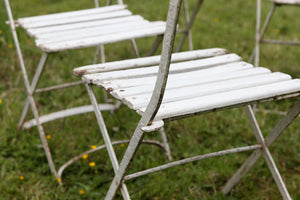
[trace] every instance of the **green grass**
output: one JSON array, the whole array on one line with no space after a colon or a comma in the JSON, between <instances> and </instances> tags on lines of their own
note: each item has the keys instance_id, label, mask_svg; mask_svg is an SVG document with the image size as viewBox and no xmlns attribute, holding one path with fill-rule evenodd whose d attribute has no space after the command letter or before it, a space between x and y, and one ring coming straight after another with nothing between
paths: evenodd
<instances>
[{"instance_id":1,"label":"green grass","mask_svg":"<svg viewBox=\"0 0 300 200\"><path fill-rule=\"evenodd\" d=\"M3 1L0 1L0 29L2 33L0 37L0 97L2 101L0 108L0 199L102 199L106 192L114 175L106 150L89 155L88 160L80 160L68 168L63 175L64 188L60 188L50 172L39 138L37 128L20 131L16 127L26 96L22 76L10 31L3 21L7 19ZM228 196L221 195L220 189L245 160L250 153L241 153L219 158L214 158L169 169L165 171L145 176L128 182L128 187L133 199L266 199L273 200L281 197L263 158L255 166ZM252 134L243 109L239 108L172 122L165 125L174 159L255 143L255 139ZM213 0L204 3L193 28L194 44L195 48L223 47L242 56L247 61L254 45L255 1ZM91 145L99 145L103 143L94 114L92 113L54 121L44 125L47 134L52 137L48 140L57 167L83 151L90 149ZM293 198L300 199L300 132L300 120L295 121L270 149L278 167ZM72 68L92 63L95 47L80 50L63 52L51 55L39 87L80 79L72 75ZM275 71L279 70L290 74L294 77L300 77L299 57L300 53L299 47L293 46L261 45L261 65L266 66ZM15 18L68 10L93 7L93 0L72 1L42 0L11 1ZM40 114L90 102L84 86L35 95ZM283 7L275 15L267 34L273 37L300 39L299 8ZM136 113L123 106L113 115L104 112L104 117L111 136L114 140L128 138L132 133L139 119ZM133 12L140 14L151 20L165 20L168 1L155 0L144 1L124 0ZM138 169L145 169L168 161L158 148L144 144L139 150L129 171L134 172L133 166ZM30 79L42 53L34 46L34 41L28 37L24 31L18 30ZM129 41L106 46L108 61L124 59L132 56ZM259 112L257 116L265 136L279 120L281 116ZM288 109L295 100L264 104L263 107L278 110ZM154 38L137 40L142 55L146 53ZM120 145L114 147L119 158L123 155L125 148ZM263 1L263 16L265 17L270 6L269 1ZM148 138L159 138L157 133L150 133ZM97 164L92 169L88 163L93 161ZM192 0L188 2L192 9L196 1ZM85 194L80 194L79 190L84 190ZM121 199L120 194L117 199Z\"/></svg>"}]
</instances>

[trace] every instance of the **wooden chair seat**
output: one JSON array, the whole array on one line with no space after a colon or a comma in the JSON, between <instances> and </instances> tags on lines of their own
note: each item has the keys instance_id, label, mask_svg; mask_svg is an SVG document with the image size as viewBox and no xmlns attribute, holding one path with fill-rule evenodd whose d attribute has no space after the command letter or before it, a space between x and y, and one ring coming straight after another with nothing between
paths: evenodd
<instances>
[{"instance_id":1,"label":"wooden chair seat","mask_svg":"<svg viewBox=\"0 0 300 200\"><path fill-rule=\"evenodd\" d=\"M154 121L163 120L170 120L204 112L249 104L257 102L274 100L299 95L300 87L300 80L296 79L292 80L290 76L286 74L278 72L272 72L268 69L261 67L254 68L252 65L245 62L236 54L228 54L226 50L222 49L207 49L173 54L170 68L170 72L163 100ZM84 74L83 79L85 82L94 84L107 90L110 94L141 115L143 115L152 95L158 70L158 65L135 68L146 58L128 60L89 66L75 69L75 74ZM178 57L183 54L188 55L192 60L186 61L182 60L178 61ZM147 59L157 60L160 56L155 56ZM106 71L107 68L116 69L116 67L120 69L113 71ZM99 72L103 70L107 72Z\"/></svg>"},{"instance_id":2,"label":"wooden chair seat","mask_svg":"<svg viewBox=\"0 0 300 200\"><path fill-rule=\"evenodd\" d=\"M160 21L154 22L149 22L139 15L134 15L128 10L126 5L113 5L103 7L90 9L38 16L33 17L21 18L17 20L18 24L27 31L29 35L35 38L36 45L45 52L56 52L64 50L80 48L98 45L99 44L106 44L126 40L163 34L165 30L165 22Z\"/></svg>"}]
</instances>

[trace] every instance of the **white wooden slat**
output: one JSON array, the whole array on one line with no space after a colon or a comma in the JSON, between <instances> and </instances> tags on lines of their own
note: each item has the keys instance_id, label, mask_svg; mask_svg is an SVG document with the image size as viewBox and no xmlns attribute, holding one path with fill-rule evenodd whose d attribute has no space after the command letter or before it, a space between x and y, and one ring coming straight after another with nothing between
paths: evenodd
<instances>
[{"instance_id":1,"label":"white wooden slat","mask_svg":"<svg viewBox=\"0 0 300 200\"><path fill-rule=\"evenodd\" d=\"M85 66L76 68L73 70L75 75L92 74L102 72L119 70L126 69L143 67L148 66L158 65L160 61L160 55L158 56L154 56L141 58L131 59L106 63L90 65ZM184 52L174 53L172 55L171 61L172 63L177 62L197 59L210 57L215 56L223 55L227 53L227 50L219 48L210 48L212 49L197 50Z\"/></svg>"},{"instance_id":2,"label":"white wooden slat","mask_svg":"<svg viewBox=\"0 0 300 200\"><path fill-rule=\"evenodd\" d=\"M170 74L182 72L186 72L190 71L203 69L212 67L217 65L221 65L229 63L237 62L242 60L242 58L235 54L225 54L227 55L222 55L209 58L200 59L196 60L188 61L177 63L171 63L169 72ZM109 72L105 72L97 74L94 74L94 77L101 81L107 80L120 79L124 79L140 77L147 76L154 76L157 74L158 70L158 66L152 66L154 67L149 67L130 69Z\"/></svg>"},{"instance_id":3,"label":"white wooden slat","mask_svg":"<svg viewBox=\"0 0 300 200\"><path fill-rule=\"evenodd\" d=\"M72 11L57 13L29 17L19 18L18 21L21 24L31 23L43 21L52 20L57 20L65 18L75 17L87 15L104 13L109 12L125 9L127 8L127 5L113 5L111 6L106 6L97 8L87 9L82 10Z\"/></svg>"},{"instance_id":4,"label":"white wooden slat","mask_svg":"<svg viewBox=\"0 0 300 200\"><path fill-rule=\"evenodd\" d=\"M259 86L243 89L220 93L186 100L162 104L155 118L155 121L165 119L187 115L194 113L204 112L209 110L225 108L227 107L265 99L295 93L300 91L300 80L298 79L291 80L277 83L275 83ZM145 111L145 107L139 109L137 113L141 114Z\"/></svg>"},{"instance_id":5,"label":"white wooden slat","mask_svg":"<svg viewBox=\"0 0 300 200\"><path fill-rule=\"evenodd\" d=\"M28 34L32 36L37 37L40 35L45 34L49 34L63 31L74 30L74 31L92 27L96 27L105 26L113 24L126 22L144 20L144 18L138 15L130 15L132 16L128 16L116 18L107 19L92 21L75 23L71 24L57 25L58 26L43 27L33 28L27 29Z\"/></svg>"},{"instance_id":6,"label":"white wooden slat","mask_svg":"<svg viewBox=\"0 0 300 200\"><path fill-rule=\"evenodd\" d=\"M199 79L206 79L206 77L214 76L218 74L227 73L234 73L232 72L248 69L254 67L252 65L244 62L239 62L235 63L232 63L206 69L196 70L198 71L186 72L178 74L169 74L168 81L169 82L174 81L177 86L178 82L180 84L184 83L184 82L199 81ZM122 79L106 81L95 81L98 79L94 79L93 84L98 84L100 85L107 90L112 91L119 88L119 89L137 86L144 85L153 85L156 80L156 76L149 76L151 77L133 78L125 80ZM88 76L90 75L85 75Z\"/></svg>"},{"instance_id":7,"label":"white wooden slat","mask_svg":"<svg viewBox=\"0 0 300 200\"><path fill-rule=\"evenodd\" d=\"M37 22L20 24L24 29L34 28L41 27L53 26L67 24L83 22L88 21L93 21L105 19L114 18L133 15L132 14L129 10L121 10L119 11L118 11L107 13L98 14L83 16L69 18L58 20L54 20Z\"/></svg>"},{"instance_id":8,"label":"white wooden slat","mask_svg":"<svg viewBox=\"0 0 300 200\"><path fill-rule=\"evenodd\" d=\"M300 5L300 0L269 0L272 1L278 4L285 4L296 5Z\"/></svg>"},{"instance_id":9,"label":"white wooden slat","mask_svg":"<svg viewBox=\"0 0 300 200\"><path fill-rule=\"evenodd\" d=\"M163 34L165 30L165 26L157 26L155 27L151 27L151 29L145 28L146 29L136 31L136 30L125 32L120 33L116 34L112 34L107 36L91 37L90 38L77 40L67 41L63 43L53 43L45 45L41 44L36 44L39 48L46 52L50 53L51 52L57 52L65 50L72 49L82 48L103 44L107 44L121 41L139 38L146 37L155 36L161 34Z\"/></svg>"},{"instance_id":10,"label":"white wooden slat","mask_svg":"<svg viewBox=\"0 0 300 200\"><path fill-rule=\"evenodd\" d=\"M112 34L118 34L121 32L125 32L135 30L152 29L152 27L159 26L165 26L165 22L154 22L152 23L145 21L144 22L140 21L141 22L122 23L121 25L117 24L116 26L112 26L111 28L107 29L100 28L96 28L92 30L90 29L86 29L82 31L77 31L72 33L66 34L64 36L49 38L42 39L38 39L37 38L36 43L40 45L43 44L53 43L70 41L74 40L85 39L89 37L96 37L108 35L109 36Z\"/></svg>"},{"instance_id":11,"label":"white wooden slat","mask_svg":"<svg viewBox=\"0 0 300 200\"><path fill-rule=\"evenodd\" d=\"M84 37L84 36L88 36L95 33L96 32L99 34L105 34L118 31L123 28L131 28L135 26L148 25L149 25L149 21L145 20L138 20L136 21L126 21L121 23L117 23L101 26L85 27L87 28L81 29L81 28L63 31L58 31L36 35L36 39L39 40L47 39L53 41L58 40L56 41L62 40L62 41L71 37L74 38L79 38L79 36Z\"/></svg>"},{"instance_id":12,"label":"white wooden slat","mask_svg":"<svg viewBox=\"0 0 300 200\"><path fill-rule=\"evenodd\" d=\"M253 76L258 75L267 74L271 73L269 69L258 67L253 69L252 68L241 70L233 72L227 72L215 74L212 76L203 75L198 78L193 78L184 80L184 81L180 80L176 81L168 81L167 84L167 89L178 89L182 87L186 87L191 86L203 84L213 83L218 81L222 81L226 80ZM129 96L138 95L147 93L151 93L153 90L155 85L151 84L149 85L143 85L132 87L117 89L116 89L110 92L116 98L121 100L122 99Z\"/></svg>"},{"instance_id":13,"label":"white wooden slat","mask_svg":"<svg viewBox=\"0 0 300 200\"><path fill-rule=\"evenodd\" d=\"M223 81L209 82L211 83L197 85L193 86L171 89L166 88L165 95L164 93L163 103L175 102L175 101L187 99L224 92L230 91L262 85L267 84L289 80L292 78L289 75L281 73L271 73L260 75L227 80ZM146 107L148 104L152 95L152 92L148 92L150 93L139 95L129 96L121 101L126 104L130 108L135 110L139 108Z\"/></svg>"}]
</instances>

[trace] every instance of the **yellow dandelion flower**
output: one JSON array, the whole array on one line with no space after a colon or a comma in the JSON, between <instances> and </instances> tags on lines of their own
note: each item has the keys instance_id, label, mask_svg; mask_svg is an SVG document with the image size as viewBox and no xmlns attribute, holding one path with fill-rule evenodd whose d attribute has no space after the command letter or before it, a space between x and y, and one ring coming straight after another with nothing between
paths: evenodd
<instances>
[{"instance_id":1,"label":"yellow dandelion flower","mask_svg":"<svg viewBox=\"0 0 300 200\"><path fill-rule=\"evenodd\" d=\"M2 103L2 99L0 99L0 105Z\"/></svg>"},{"instance_id":2,"label":"yellow dandelion flower","mask_svg":"<svg viewBox=\"0 0 300 200\"><path fill-rule=\"evenodd\" d=\"M56 181L59 183L61 183L61 179L60 178L56 178Z\"/></svg>"},{"instance_id":3,"label":"yellow dandelion flower","mask_svg":"<svg viewBox=\"0 0 300 200\"><path fill-rule=\"evenodd\" d=\"M51 139L51 135L47 135L46 137L48 140Z\"/></svg>"},{"instance_id":4,"label":"yellow dandelion flower","mask_svg":"<svg viewBox=\"0 0 300 200\"><path fill-rule=\"evenodd\" d=\"M11 49L13 48L13 45L12 44L8 44L8 48Z\"/></svg>"},{"instance_id":5,"label":"yellow dandelion flower","mask_svg":"<svg viewBox=\"0 0 300 200\"><path fill-rule=\"evenodd\" d=\"M93 149L96 149L98 147L95 145L91 145L92 150Z\"/></svg>"},{"instance_id":6,"label":"yellow dandelion flower","mask_svg":"<svg viewBox=\"0 0 300 200\"><path fill-rule=\"evenodd\" d=\"M89 165L91 167L93 167L97 164L94 162L90 162Z\"/></svg>"},{"instance_id":7,"label":"yellow dandelion flower","mask_svg":"<svg viewBox=\"0 0 300 200\"><path fill-rule=\"evenodd\" d=\"M82 159L87 159L88 158L88 154L84 154L82 157Z\"/></svg>"},{"instance_id":8,"label":"yellow dandelion flower","mask_svg":"<svg viewBox=\"0 0 300 200\"><path fill-rule=\"evenodd\" d=\"M124 147L124 143L122 143L119 145L123 148Z\"/></svg>"},{"instance_id":9,"label":"yellow dandelion flower","mask_svg":"<svg viewBox=\"0 0 300 200\"><path fill-rule=\"evenodd\" d=\"M217 23L219 22L219 18L214 18L214 22Z\"/></svg>"},{"instance_id":10,"label":"yellow dandelion flower","mask_svg":"<svg viewBox=\"0 0 300 200\"><path fill-rule=\"evenodd\" d=\"M24 178L24 176L20 176L20 180L23 180Z\"/></svg>"},{"instance_id":11,"label":"yellow dandelion flower","mask_svg":"<svg viewBox=\"0 0 300 200\"><path fill-rule=\"evenodd\" d=\"M3 32L2 29L1 31L0 29L0 36Z\"/></svg>"},{"instance_id":12,"label":"yellow dandelion flower","mask_svg":"<svg viewBox=\"0 0 300 200\"><path fill-rule=\"evenodd\" d=\"M85 192L83 189L80 189L79 192L82 196Z\"/></svg>"},{"instance_id":13,"label":"yellow dandelion flower","mask_svg":"<svg viewBox=\"0 0 300 200\"><path fill-rule=\"evenodd\" d=\"M280 29L276 29L275 32L277 35L280 33Z\"/></svg>"}]
</instances>

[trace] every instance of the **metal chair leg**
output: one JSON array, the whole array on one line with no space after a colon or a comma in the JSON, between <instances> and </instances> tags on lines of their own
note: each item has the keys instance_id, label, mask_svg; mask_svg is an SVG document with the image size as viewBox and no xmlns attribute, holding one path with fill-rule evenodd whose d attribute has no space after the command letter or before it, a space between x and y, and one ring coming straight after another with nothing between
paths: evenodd
<instances>
[{"instance_id":1,"label":"metal chair leg","mask_svg":"<svg viewBox=\"0 0 300 200\"><path fill-rule=\"evenodd\" d=\"M105 200L109 200L113 199L116 194L117 190L121 187L121 185L123 182L124 177L130 162L132 159L139 146L139 145L143 139L145 134L141 128L143 127L140 122L139 125L136 129L127 149L123 158L120 164L120 167L116 173L116 174L112 182L105 198Z\"/></svg>"},{"instance_id":2,"label":"metal chair leg","mask_svg":"<svg viewBox=\"0 0 300 200\"><path fill-rule=\"evenodd\" d=\"M179 42L178 46L176 48L175 52L179 52L181 49L186 38L187 36L188 38L188 30L190 30L195 20L196 16L204 1L205 0L198 0L198 1L195 7L191 17L189 23L188 22L185 28L185 32L182 35Z\"/></svg>"},{"instance_id":3,"label":"metal chair leg","mask_svg":"<svg viewBox=\"0 0 300 200\"><path fill-rule=\"evenodd\" d=\"M34 76L30 87L33 96L36 91L36 88L39 80L43 71L45 65L49 54L44 52L41 58ZM23 125L27 115L29 109L30 103L29 98L27 98L21 115L18 125L18 128L22 128Z\"/></svg>"},{"instance_id":4,"label":"metal chair leg","mask_svg":"<svg viewBox=\"0 0 300 200\"><path fill-rule=\"evenodd\" d=\"M44 130L42 126L39 122L39 115L37 111L36 105L34 101L33 94L29 82L28 77L25 66L19 42L15 28L15 26L12 14L8 0L5 0L5 4L6 8L9 18L10 26L15 44L21 69L23 76L25 86L33 114L38 123L38 129L41 140L43 144L44 149L50 168L51 171L57 178L57 174L52 158L49 148L47 140L45 136Z\"/></svg>"},{"instance_id":5,"label":"metal chair leg","mask_svg":"<svg viewBox=\"0 0 300 200\"><path fill-rule=\"evenodd\" d=\"M159 130L163 143L165 148L165 152L167 157L170 162L172 159L171 153L168 141L165 133L164 128L162 128Z\"/></svg>"},{"instance_id":6,"label":"metal chair leg","mask_svg":"<svg viewBox=\"0 0 300 200\"><path fill-rule=\"evenodd\" d=\"M119 168L119 164L115 153L109 136L107 131L106 126L99 107L95 96L91 85L87 84L86 83L86 87L91 101L94 108L95 113L99 127L103 137L108 153L115 172L116 173ZM127 188L125 184L122 184L122 186L120 185L122 194L124 199L129 200L130 198Z\"/></svg>"},{"instance_id":7,"label":"metal chair leg","mask_svg":"<svg viewBox=\"0 0 300 200\"><path fill-rule=\"evenodd\" d=\"M264 141L265 141L266 147L268 147L273 144L273 143L283 132L295 119L299 115L300 111L300 100L298 100L290 110L272 130L268 136L266 137ZM228 194L233 187L237 184L252 167L261 156L262 154L262 150L255 150L244 163L232 177L226 184L222 189L222 193L227 194Z\"/></svg>"},{"instance_id":8,"label":"metal chair leg","mask_svg":"<svg viewBox=\"0 0 300 200\"><path fill-rule=\"evenodd\" d=\"M291 200L291 198L279 172L268 148L266 144L261 131L258 124L254 114L251 106L247 106L245 109L249 120L253 131L255 135L257 140L262 146L262 153L268 166L275 181L278 187L283 198L283 199L287 200Z\"/></svg>"},{"instance_id":9,"label":"metal chair leg","mask_svg":"<svg viewBox=\"0 0 300 200\"><path fill-rule=\"evenodd\" d=\"M132 39L131 42L132 47L135 57L138 58L140 57L139 51L136 43L134 39Z\"/></svg>"},{"instance_id":10,"label":"metal chair leg","mask_svg":"<svg viewBox=\"0 0 300 200\"><path fill-rule=\"evenodd\" d=\"M190 22L190 18L188 8L188 4L187 0L183 0L184 14L186 24L187 26ZM189 30L186 30L188 35L188 44L190 52L192 50L193 50L192 32L191 29L187 29Z\"/></svg>"},{"instance_id":11,"label":"metal chair leg","mask_svg":"<svg viewBox=\"0 0 300 200\"><path fill-rule=\"evenodd\" d=\"M259 54L260 56L259 48L261 41L262 43L263 37L266 31L270 21L275 11L276 6L275 2L270 10L267 17L261 30L260 29L261 10L260 4L259 2L257 8L257 12L256 33L256 40L254 54L254 66L257 67L259 66Z\"/></svg>"}]
</instances>

